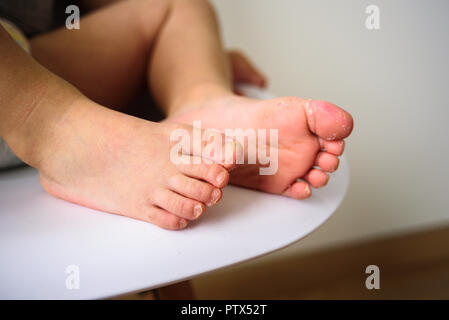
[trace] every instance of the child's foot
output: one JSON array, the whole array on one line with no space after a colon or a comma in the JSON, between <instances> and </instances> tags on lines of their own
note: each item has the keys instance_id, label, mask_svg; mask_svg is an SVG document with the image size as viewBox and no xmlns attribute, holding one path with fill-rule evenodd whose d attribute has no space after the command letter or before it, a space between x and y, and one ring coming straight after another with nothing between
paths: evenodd
<instances>
[{"instance_id":1,"label":"child's foot","mask_svg":"<svg viewBox=\"0 0 449 320\"><path fill-rule=\"evenodd\" d=\"M228 183L229 173L223 166L216 163L208 164L193 164L193 155L182 156L191 164L174 164L170 158L171 143L170 136L173 130L180 128L190 131L192 127L168 123L154 123L136 118L101 107L87 100L74 104L70 110L58 124L52 139L52 147L47 150L39 168L41 184L46 191L55 196L85 206L146 221L168 229L177 229L184 228L190 220L196 219L204 213L207 205L212 205L218 202L222 195L221 189Z\"/></svg>"},{"instance_id":2,"label":"child's foot","mask_svg":"<svg viewBox=\"0 0 449 320\"><path fill-rule=\"evenodd\" d=\"M216 128L222 130L236 128L247 129L252 127L257 133L257 129L278 129L278 169L275 175L259 175L259 165L241 165L231 172L231 183L272 193L285 195L297 199L305 199L311 195L310 186L317 188L327 185L329 177L326 173L335 171L338 167L339 161L338 156L343 153L344 145L344 139L351 133L353 126L352 117L347 112L328 102L289 97L263 101L227 94L220 97L201 99L201 95L195 94L184 112L171 117L170 121L188 124L195 120L201 120L204 128Z\"/></svg>"}]
</instances>

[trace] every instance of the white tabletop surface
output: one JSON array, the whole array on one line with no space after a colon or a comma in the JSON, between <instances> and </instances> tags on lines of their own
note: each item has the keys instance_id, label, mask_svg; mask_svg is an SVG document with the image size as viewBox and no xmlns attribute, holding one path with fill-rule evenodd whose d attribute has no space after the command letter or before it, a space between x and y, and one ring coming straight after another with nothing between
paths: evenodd
<instances>
[{"instance_id":1,"label":"white tabletop surface","mask_svg":"<svg viewBox=\"0 0 449 320\"><path fill-rule=\"evenodd\" d=\"M322 190L315 190L311 198L301 201L230 186L225 187L223 200L215 207L209 208L206 215L183 231L167 231L147 223L82 207L50 196L40 186L37 171L31 168L21 168L0 173L0 299L89 299L104 298L159 287L240 262L280 249L297 241L314 230L328 219L342 201L349 182L349 168L343 157L339 170L332 175L330 183ZM76 266L79 271L79 289L67 289L66 279L75 275L66 273L67 266Z\"/></svg>"},{"instance_id":2,"label":"white tabletop surface","mask_svg":"<svg viewBox=\"0 0 449 320\"><path fill-rule=\"evenodd\" d=\"M343 198L349 181L347 162L343 160L339 170L333 175L328 186L320 190L316 190L310 199L299 201L230 186L225 188L223 200L216 207L210 208L205 216L182 231L167 231L147 223L86 208L51 197L40 187L37 173L34 169L26 168L0 173L0 299L24 298L29 299L80 299L103 298L145 289L155 288L240 262L265 254L289 245L309 234L331 216ZM74 264L79 267L79 289L66 289L66 267Z\"/></svg>"}]
</instances>

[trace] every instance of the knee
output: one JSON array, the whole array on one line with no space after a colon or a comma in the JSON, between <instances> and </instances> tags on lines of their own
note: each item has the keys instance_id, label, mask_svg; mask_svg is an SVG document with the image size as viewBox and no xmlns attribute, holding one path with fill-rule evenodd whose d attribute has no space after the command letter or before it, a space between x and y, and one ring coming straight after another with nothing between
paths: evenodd
<instances>
[{"instance_id":1,"label":"knee","mask_svg":"<svg viewBox=\"0 0 449 320\"><path fill-rule=\"evenodd\" d=\"M185 12L193 11L205 13L215 16L215 10L213 6L209 0L170 0L171 2L171 8L175 9L177 8L181 9Z\"/></svg>"},{"instance_id":2,"label":"knee","mask_svg":"<svg viewBox=\"0 0 449 320\"><path fill-rule=\"evenodd\" d=\"M129 3L133 8L133 12L141 27L143 35L146 39L153 39L156 33L170 14L175 14L179 18L179 14L184 17L189 17L193 19L204 17L212 17L216 22L217 19L213 5L211 4L209 0L130 0Z\"/></svg>"},{"instance_id":3,"label":"knee","mask_svg":"<svg viewBox=\"0 0 449 320\"><path fill-rule=\"evenodd\" d=\"M132 6L133 14L139 24L144 37L152 39L156 30L161 26L169 12L171 5L172 0L131 0L128 5Z\"/></svg>"}]
</instances>

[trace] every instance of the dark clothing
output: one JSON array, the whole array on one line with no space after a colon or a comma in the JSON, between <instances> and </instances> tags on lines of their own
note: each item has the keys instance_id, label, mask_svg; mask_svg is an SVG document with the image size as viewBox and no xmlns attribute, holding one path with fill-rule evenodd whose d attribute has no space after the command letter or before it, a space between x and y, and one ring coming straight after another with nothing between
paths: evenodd
<instances>
[{"instance_id":1,"label":"dark clothing","mask_svg":"<svg viewBox=\"0 0 449 320\"><path fill-rule=\"evenodd\" d=\"M66 7L69 5L80 5L79 1L73 0L0 0L0 17L10 21L19 27L24 34L28 37L31 37L40 33L46 32L61 26L64 25L66 17L68 16L65 12Z\"/></svg>"}]
</instances>

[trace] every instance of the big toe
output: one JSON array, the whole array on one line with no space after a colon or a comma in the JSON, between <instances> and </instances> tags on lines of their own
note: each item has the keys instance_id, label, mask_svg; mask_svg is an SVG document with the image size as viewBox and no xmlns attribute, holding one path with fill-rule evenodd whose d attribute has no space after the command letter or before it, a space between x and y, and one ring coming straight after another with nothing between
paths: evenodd
<instances>
[{"instance_id":1,"label":"big toe","mask_svg":"<svg viewBox=\"0 0 449 320\"><path fill-rule=\"evenodd\" d=\"M320 137L326 140L340 140L349 136L353 128L353 118L349 113L335 105L325 101L313 100L309 100L306 105L306 110L309 127L311 131Z\"/></svg>"}]
</instances>

